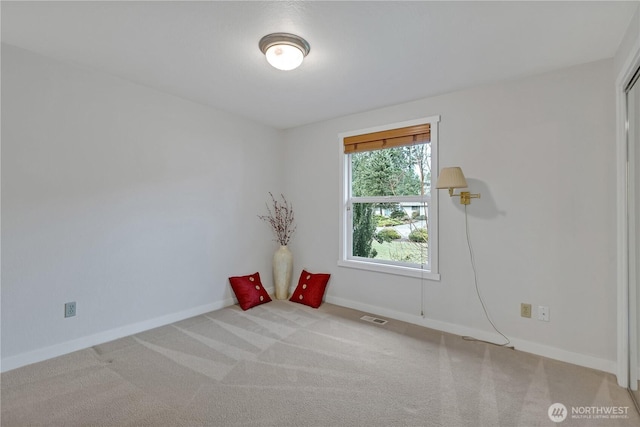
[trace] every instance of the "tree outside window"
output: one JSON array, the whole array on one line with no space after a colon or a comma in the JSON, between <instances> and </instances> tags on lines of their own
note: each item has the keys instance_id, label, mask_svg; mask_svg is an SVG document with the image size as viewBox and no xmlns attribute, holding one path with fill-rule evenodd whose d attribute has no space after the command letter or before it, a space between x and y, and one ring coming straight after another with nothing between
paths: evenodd
<instances>
[{"instance_id":1,"label":"tree outside window","mask_svg":"<svg viewBox=\"0 0 640 427\"><path fill-rule=\"evenodd\" d=\"M351 154L353 213L352 256L402 263L423 265L428 263L428 208L427 196L430 188L430 143L428 143L362 152ZM356 198L382 197L390 200L374 203L359 203ZM409 196L407 200L403 202L401 196Z\"/></svg>"}]
</instances>

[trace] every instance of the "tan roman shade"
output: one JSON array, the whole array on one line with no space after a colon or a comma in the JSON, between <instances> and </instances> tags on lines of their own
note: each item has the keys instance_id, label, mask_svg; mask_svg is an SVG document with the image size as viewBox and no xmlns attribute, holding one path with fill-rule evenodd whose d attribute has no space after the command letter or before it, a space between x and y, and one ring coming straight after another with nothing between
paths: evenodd
<instances>
[{"instance_id":1,"label":"tan roman shade","mask_svg":"<svg viewBox=\"0 0 640 427\"><path fill-rule=\"evenodd\" d=\"M404 146L428 142L430 141L430 123L418 125L353 136L344 138L344 153L347 154Z\"/></svg>"}]
</instances>

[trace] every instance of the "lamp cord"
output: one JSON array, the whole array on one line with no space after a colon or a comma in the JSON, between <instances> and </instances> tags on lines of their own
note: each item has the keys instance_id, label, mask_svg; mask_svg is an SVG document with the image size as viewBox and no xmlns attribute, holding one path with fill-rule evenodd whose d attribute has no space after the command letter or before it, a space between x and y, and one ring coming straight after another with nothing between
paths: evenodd
<instances>
[{"instance_id":1,"label":"lamp cord","mask_svg":"<svg viewBox=\"0 0 640 427\"><path fill-rule=\"evenodd\" d=\"M470 238L470 236L467 209L467 205L464 205L465 209L465 223L466 235L470 257L474 278L475 289L479 300L483 309L485 316L495 331L503 337L507 341L502 344L498 344L468 336L463 336L462 339L469 341L475 341L513 349L515 348L510 345L510 341L508 337L499 330L491 319L489 315L479 289L477 275L475 260Z\"/></svg>"}]
</instances>

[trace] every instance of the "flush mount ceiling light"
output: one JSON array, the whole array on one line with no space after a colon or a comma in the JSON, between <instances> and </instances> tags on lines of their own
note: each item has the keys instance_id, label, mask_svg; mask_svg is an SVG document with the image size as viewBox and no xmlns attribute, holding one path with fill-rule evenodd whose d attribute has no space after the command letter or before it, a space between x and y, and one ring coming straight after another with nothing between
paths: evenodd
<instances>
[{"instance_id":1,"label":"flush mount ceiling light","mask_svg":"<svg viewBox=\"0 0 640 427\"><path fill-rule=\"evenodd\" d=\"M286 71L295 69L301 64L304 58L310 52L310 47L307 41L300 37L293 34L285 33L273 33L263 37L259 43L259 48L265 55L268 62L275 68Z\"/></svg>"}]
</instances>

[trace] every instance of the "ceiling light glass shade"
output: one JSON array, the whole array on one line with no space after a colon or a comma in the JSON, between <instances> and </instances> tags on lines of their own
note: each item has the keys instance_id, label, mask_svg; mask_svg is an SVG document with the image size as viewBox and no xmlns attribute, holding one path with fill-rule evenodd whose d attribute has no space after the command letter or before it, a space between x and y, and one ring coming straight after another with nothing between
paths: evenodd
<instances>
[{"instance_id":1,"label":"ceiling light glass shade","mask_svg":"<svg viewBox=\"0 0 640 427\"><path fill-rule=\"evenodd\" d=\"M286 33L273 33L262 38L259 43L260 50L264 53L268 62L277 69L287 71L292 70L300 66L304 58L308 53L310 49L309 45L305 40L298 36Z\"/></svg>"},{"instance_id":2,"label":"ceiling light glass shade","mask_svg":"<svg viewBox=\"0 0 640 427\"><path fill-rule=\"evenodd\" d=\"M267 61L274 67L280 70L288 71L297 68L303 62L304 56L301 50L293 46L282 44L271 46L265 53Z\"/></svg>"},{"instance_id":3,"label":"ceiling light glass shade","mask_svg":"<svg viewBox=\"0 0 640 427\"><path fill-rule=\"evenodd\" d=\"M468 186L464 175L460 167L446 167L441 170L438 179L436 186L437 189L456 188L467 188Z\"/></svg>"}]
</instances>

